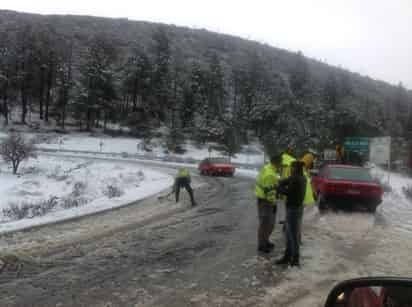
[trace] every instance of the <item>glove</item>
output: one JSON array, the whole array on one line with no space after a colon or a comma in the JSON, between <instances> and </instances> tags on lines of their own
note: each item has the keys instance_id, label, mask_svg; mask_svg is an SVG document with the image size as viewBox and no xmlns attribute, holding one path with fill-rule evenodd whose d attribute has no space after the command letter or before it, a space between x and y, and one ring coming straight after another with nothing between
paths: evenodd
<instances>
[{"instance_id":1,"label":"glove","mask_svg":"<svg viewBox=\"0 0 412 307\"><path fill-rule=\"evenodd\" d=\"M264 187L263 190L265 194L268 194L271 190L271 188L269 187Z\"/></svg>"},{"instance_id":2,"label":"glove","mask_svg":"<svg viewBox=\"0 0 412 307\"><path fill-rule=\"evenodd\" d=\"M272 191L274 190L270 191L269 193L266 193L266 198L269 202L274 203L276 200L276 191Z\"/></svg>"},{"instance_id":3,"label":"glove","mask_svg":"<svg viewBox=\"0 0 412 307\"><path fill-rule=\"evenodd\" d=\"M277 191L276 190L277 187L273 185L274 186L270 186L263 188L263 190L265 193L266 194L267 194L273 191Z\"/></svg>"}]
</instances>

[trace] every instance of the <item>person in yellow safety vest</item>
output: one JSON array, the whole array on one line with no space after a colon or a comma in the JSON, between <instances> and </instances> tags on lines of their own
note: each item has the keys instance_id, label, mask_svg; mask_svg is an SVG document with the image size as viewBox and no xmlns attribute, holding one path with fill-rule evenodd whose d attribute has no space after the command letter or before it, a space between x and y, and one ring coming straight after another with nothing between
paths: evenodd
<instances>
[{"instance_id":1,"label":"person in yellow safety vest","mask_svg":"<svg viewBox=\"0 0 412 307\"><path fill-rule=\"evenodd\" d=\"M313 166L315 159L314 153L312 152L313 150L306 152L301 159L301 160L304 164L304 169L308 171L309 170L313 168Z\"/></svg>"},{"instance_id":2,"label":"person in yellow safety vest","mask_svg":"<svg viewBox=\"0 0 412 307\"><path fill-rule=\"evenodd\" d=\"M287 178L290 177L291 173L291 164L296 160L293 156L293 154L294 150L292 146L289 146L285 152L281 155L281 178L282 180ZM284 224L284 232L285 230L285 220L284 222L285 217L280 217L280 224ZM287 198L283 195L279 197L283 202L283 204L286 199ZM283 211L280 212L284 212L284 209Z\"/></svg>"},{"instance_id":3,"label":"person in yellow safety vest","mask_svg":"<svg viewBox=\"0 0 412 307\"><path fill-rule=\"evenodd\" d=\"M340 144L337 144L336 147L336 156L338 163L340 163L344 164L345 162L345 151L344 147Z\"/></svg>"},{"instance_id":4,"label":"person in yellow safety vest","mask_svg":"<svg viewBox=\"0 0 412 307\"><path fill-rule=\"evenodd\" d=\"M310 171L313 167L314 161L315 161L315 157L313 153L311 152L307 152L301 159L301 160L304 164L304 175L307 179L306 191L305 195L304 204L306 206L312 205L315 201L311 182Z\"/></svg>"},{"instance_id":5,"label":"person in yellow safety vest","mask_svg":"<svg viewBox=\"0 0 412 307\"><path fill-rule=\"evenodd\" d=\"M280 176L279 172L281 161L281 155L271 157L270 161L271 162L262 167L257 177L255 190L255 194L257 198L257 206L259 222L258 231L258 252L269 253L274 249L274 244L269 241L270 236L274 229L276 217L276 196L277 192L276 189Z\"/></svg>"},{"instance_id":6,"label":"person in yellow safety vest","mask_svg":"<svg viewBox=\"0 0 412 307\"><path fill-rule=\"evenodd\" d=\"M288 147L288 149L283 153L281 157L282 159L281 163L282 165L282 173L281 178L284 179L290 177L291 173L291 164L296 160L293 156L293 149L292 147Z\"/></svg>"},{"instance_id":7,"label":"person in yellow safety vest","mask_svg":"<svg viewBox=\"0 0 412 307\"><path fill-rule=\"evenodd\" d=\"M176 204L179 200L179 198L180 190L183 186L189 194L191 201L192 206L196 206L196 203L194 199L193 190L190 184L191 184L191 180L190 173L186 168L180 168L175 179L174 190L175 190Z\"/></svg>"},{"instance_id":8,"label":"person in yellow safety vest","mask_svg":"<svg viewBox=\"0 0 412 307\"><path fill-rule=\"evenodd\" d=\"M304 206L309 206L313 205L315 201L310 174L310 169L314 168L313 167L314 162L315 158L314 154L312 152L308 152L301 158L301 162L303 162L303 173L306 179L306 188L305 192L304 201L303 202ZM302 242L302 238L301 240L302 234L303 212L302 210L302 214L299 218L298 229L298 235L300 245Z\"/></svg>"}]
</instances>

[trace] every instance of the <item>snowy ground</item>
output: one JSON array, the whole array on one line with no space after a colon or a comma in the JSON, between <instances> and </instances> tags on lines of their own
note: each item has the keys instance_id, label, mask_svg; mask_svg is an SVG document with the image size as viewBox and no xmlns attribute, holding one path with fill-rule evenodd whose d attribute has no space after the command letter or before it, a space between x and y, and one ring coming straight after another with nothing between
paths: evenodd
<instances>
[{"instance_id":1,"label":"snowy ground","mask_svg":"<svg viewBox=\"0 0 412 307\"><path fill-rule=\"evenodd\" d=\"M154 139L152 142L152 152L147 152L142 149L142 140L133 138L114 137L95 137L84 134L59 135L50 133L51 134L26 134L32 138L36 138L38 143L37 147L46 149L61 150L95 152L123 154L133 155L135 154L161 158L168 157L198 161L208 157L220 157L224 155L216 150L209 151L209 145L197 146L190 142L186 142L183 147L187 151L180 155L167 153L166 154L164 145L160 139ZM262 150L259 145L254 144L242 146L242 151L232 158L232 162L245 164L258 165L262 164L264 160L264 155ZM0 134L0 137L4 137L4 134Z\"/></svg>"},{"instance_id":2,"label":"snowy ground","mask_svg":"<svg viewBox=\"0 0 412 307\"><path fill-rule=\"evenodd\" d=\"M128 138L99 138L76 134L66 135L25 133L27 138L36 140L38 147L47 149L62 150L53 154L46 155L40 154L38 159L32 160L22 165L18 177L11 174L7 164L0 164L0 191L4 196L0 203L0 233L72 218L120 206L158 192L171 185L171 178L135 165L135 159L128 158L130 154L143 153L139 140ZM179 157L188 159L193 163L166 163L160 160L158 165L197 167L196 161L209 156L208 147L198 148L189 143L185 145L188 152ZM264 158L256 145L247 147L249 154L240 154L233 160L242 163L257 163ZM148 157L163 160L166 156L160 142L154 141L153 151ZM239 170L237 175L255 178L256 174L255 170ZM131 161L132 168L126 168L123 163L119 164L120 159L124 162ZM210 156L218 156L218 152L211 152ZM97 157L105 159L89 160ZM122 154L115 157L112 154ZM5 137L4 132L0 138Z\"/></svg>"},{"instance_id":3,"label":"snowy ground","mask_svg":"<svg viewBox=\"0 0 412 307\"><path fill-rule=\"evenodd\" d=\"M71 218L120 206L146 197L157 193L171 186L173 182L172 177L134 164L127 164L114 161L93 161L89 159L39 156L38 158L29 160L22 165L18 176L12 175L9 166L4 163L0 164L0 192L2 196L0 203L0 232L9 231Z\"/></svg>"},{"instance_id":4,"label":"snowy ground","mask_svg":"<svg viewBox=\"0 0 412 307\"><path fill-rule=\"evenodd\" d=\"M46 155L51 156L59 157L78 158L88 158L104 160L111 161L122 161L134 163L136 162L148 164L155 166L164 167L171 167L176 168L181 167L185 167L189 169L192 169L192 173L198 173L198 163L169 162L162 159L149 159L128 157L123 157L115 156L112 154L101 154L97 155L93 153L73 152L54 152L52 153L45 153ZM248 178L255 179L258 173L259 168L251 167L250 169L240 168L236 168L235 176L239 176Z\"/></svg>"},{"instance_id":5,"label":"snowy ground","mask_svg":"<svg viewBox=\"0 0 412 307\"><path fill-rule=\"evenodd\" d=\"M277 246L276 254L269 258L253 255L234 270L241 271L244 267L251 268L259 280L258 271L272 274L276 283L265 286L266 294L263 306L323 306L327 294L335 283L350 278L381 275L412 276L412 268L409 261L412 248L412 201L403 194L403 187L412 186L412 179L398 174L388 173L380 169L375 168L371 171L384 182L388 180L392 190L384 195L384 200L375 215L356 212L331 212L321 216L314 206L305 213L305 223L303 231L302 265L300 269L283 269L273 264L281 252L281 248ZM140 180L137 172L142 171L146 179L151 178L157 180L156 188L172 183L170 177L150 171L135 165L125 166L127 159L120 163L117 158L110 158L110 153L137 153L137 140L117 138L94 138L81 135L62 136L63 142L59 141L61 137L45 139L40 143L43 148L92 151L100 151L100 141L103 140L102 151L109 153L104 157L114 161L107 161L76 158L74 153L62 153L60 157L42 157L33 165L24 165L22 177L18 178L8 175L5 166L1 165L0 180L2 195L6 195L0 204L0 208L4 207L5 201L12 202L23 197L34 202L56 196L61 200L73 193L74 180L66 186L66 181L70 181L70 176L87 181L91 190L89 194L93 200L87 205L62 211L60 205L48 216L12 222L0 214L3 222L0 226L0 232L6 230L5 226L24 224L71 212L119 205L140 197L148 180ZM117 198L110 199L101 191L108 183L121 185L124 189L124 194ZM192 148L188 145L189 151L185 157L198 159L209 154L206 148L198 149ZM233 204L244 199L245 195L253 195L252 188L250 194L245 192L242 184L237 194L233 194ZM255 178L257 171L238 169L237 175ZM188 219L187 231L203 223L194 219ZM283 242L282 235L277 226L274 237L274 242ZM168 236L180 236L179 231L164 229ZM184 225L179 214L172 226ZM220 227L227 226L228 220L227 216L223 216ZM158 146L153 155L165 155ZM253 230L242 225L241 229L249 234ZM157 161L161 165L182 165ZM211 209L216 209L216 200L211 202ZM252 283L246 288L253 288L254 279L248 277ZM237 191L235 182L229 190ZM213 198L212 194L204 196L209 200ZM245 233L233 233L237 238ZM240 249L244 250L244 242L240 242ZM224 199L226 211L230 208ZM95 157L94 153L88 153L88 157ZM234 236L227 240L234 243ZM204 239L210 240L210 232ZM83 168L75 168L83 163ZM233 210L232 214L242 210ZM186 166L197 166L190 163ZM137 183L140 188L134 188ZM248 200L245 205L251 205ZM67 174L68 178L62 179Z\"/></svg>"},{"instance_id":6,"label":"snowy ground","mask_svg":"<svg viewBox=\"0 0 412 307\"><path fill-rule=\"evenodd\" d=\"M210 184L195 193L199 206L189 210L177 211L172 203L164 203L164 209L170 209L166 219L160 217L139 226L136 222L139 218L152 216L152 209L157 200L153 199L144 206L130 207L94 217L46 227L27 233L19 233L3 238L1 244L9 251L13 241L36 256L35 250L43 251L47 247L51 251L60 245L56 241L62 240L74 249L56 248L62 252L53 259L73 261L69 270L64 267L30 277L30 270L18 283L2 284L3 289L8 288L4 301L8 298L15 302L14 306L21 306L19 299L26 294L27 302L38 301L45 295L53 307L60 301L67 302L74 293L76 298L82 297L85 306L91 298L106 296L97 306L105 306L114 299L112 293L120 292L125 302L141 302L146 306L319 306L323 306L327 294L335 284L349 278L382 275L412 276L409 253L412 247L412 221L411 202L402 194L402 187L410 184L412 179L391 173L392 192L386 194L383 202L375 215L357 212L330 212L320 216L316 207L310 207L305 213L301 254L302 265L301 269L280 267L273 264L283 252L284 237L278 225L272 239L276 246L273 254L264 257L256 254L256 239L255 234L257 223L253 192L254 181L238 178L200 178ZM81 289L88 288L91 280L104 286L91 293ZM40 285L35 292L28 292L33 284ZM60 291L59 301L53 301L55 296L53 291ZM80 239L66 234L82 232ZM52 289L54 284L67 286L62 289ZM102 236L103 232L111 229L110 235ZM146 304L145 298L154 300L151 304ZM254 176L253 172L247 171L243 175ZM73 277L76 283L66 283ZM129 225L127 232L123 225ZM115 282L104 283L109 279ZM119 226L121 231L114 231Z\"/></svg>"},{"instance_id":7,"label":"snowy ground","mask_svg":"<svg viewBox=\"0 0 412 307\"><path fill-rule=\"evenodd\" d=\"M323 306L327 295L333 285L346 279L370 276L399 276L408 277L412 276L412 268L409 260L412 247L412 201L406 197L402 191L403 187L412 185L412 179L401 175L387 172L376 168L371 171L386 181L388 177L392 191L385 194L383 202L375 215L356 212L332 212L320 216L316 208L310 209L305 218L304 236L302 250L302 269L288 269L279 273L279 269L270 262L257 261L257 266L266 266L273 270L274 274L282 276L282 282L274 288L267 288L266 306L294 306L299 307L314 306L318 307Z\"/></svg>"}]
</instances>

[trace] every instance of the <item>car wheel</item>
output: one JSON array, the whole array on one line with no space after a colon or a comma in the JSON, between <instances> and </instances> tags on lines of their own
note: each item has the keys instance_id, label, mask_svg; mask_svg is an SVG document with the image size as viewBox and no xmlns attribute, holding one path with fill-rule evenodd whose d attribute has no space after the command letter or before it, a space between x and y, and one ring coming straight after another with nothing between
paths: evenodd
<instances>
[{"instance_id":1,"label":"car wheel","mask_svg":"<svg viewBox=\"0 0 412 307\"><path fill-rule=\"evenodd\" d=\"M375 213L378 205L376 203L372 203L367 207L367 211L371 213Z\"/></svg>"},{"instance_id":2,"label":"car wheel","mask_svg":"<svg viewBox=\"0 0 412 307\"><path fill-rule=\"evenodd\" d=\"M377 208L375 207L377 206L372 206L368 207L368 212L373 213L375 213Z\"/></svg>"},{"instance_id":3,"label":"car wheel","mask_svg":"<svg viewBox=\"0 0 412 307\"><path fill-rule=\"evenodd\" d=\"M319 193L318 194L317 199L317 203L318 209L320 213L324 213L327 210L328 206L323 195Z\"/></svg>"}]
</instances>

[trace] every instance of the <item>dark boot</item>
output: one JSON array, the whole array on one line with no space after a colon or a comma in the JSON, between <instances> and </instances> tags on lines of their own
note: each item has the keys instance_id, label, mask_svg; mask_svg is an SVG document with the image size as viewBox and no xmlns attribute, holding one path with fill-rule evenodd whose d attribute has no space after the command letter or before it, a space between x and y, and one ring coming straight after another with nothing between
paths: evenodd
<instances>
[{"instance_id":1,"label":"dark boot","mask_svg":"<svg viewBox=\"0 0 412 307\"><path fill-rule=\"evenodd\" d=\"M295 257L290 263L291 267L292 266L300 267L300 262L299 257Z\"/></svg>"},{"instance_id":2,"label":"dark boot","mask_svg":"<svg viewBox=\"0 0 412 307\"><path fill-rule=\"evenodd\" d=\"M264 246L259 246L258 248L258 252L265 253L267 254L271 252L272 250L271 248L266 245L262 245Z\"/></svg>"},{"instance_id":3,"label":"dark boot","mask_svg":"<svg viewBox=\"0 0 412 307\"><path fill-rule=\"evenodd\" d=\"M180 186L179 187L176 183L175 190L175 198L177 204L179 202Z\"/></svg>"},{"instance_id":4,"label":"dark boot","mask_svg":"<svg viewBox=\"0 0 412 307\"><path fill-rule=\"evenodd\" d=\"M267 247L271 249L272 250L273 250L275 246L272 242L268 241L270 242L267 242Z\"/></svg>"},{"instance_id":5,"label":"dark boot","mask_svg":"<svg viewBox=\"0 0 412 307\"><path fill-rule=\"evenodd\" d=\"M290 258L289 256L285 254L282 258L278 259L275 263L277 265L286 265L290 263L291 261L290 262Z\"/></svg>"}]
</instances>

